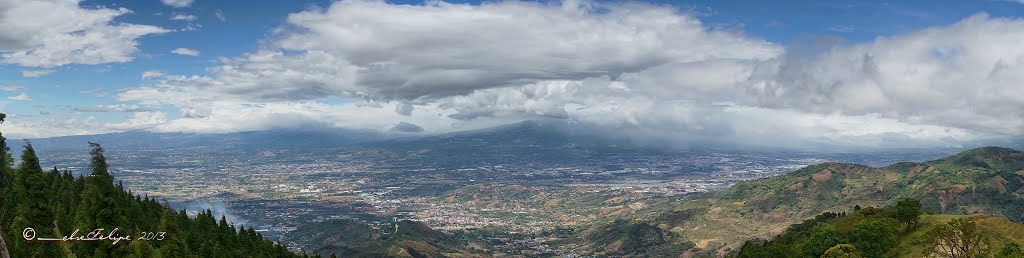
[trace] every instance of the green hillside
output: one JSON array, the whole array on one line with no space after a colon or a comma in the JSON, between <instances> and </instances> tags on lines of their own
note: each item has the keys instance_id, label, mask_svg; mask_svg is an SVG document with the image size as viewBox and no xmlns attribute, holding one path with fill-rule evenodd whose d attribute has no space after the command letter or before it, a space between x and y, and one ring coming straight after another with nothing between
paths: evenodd
<instances>
[{"instance_id":1,"label":"green hillside","mask_svg":"<svg viewBox=\"0 0 1024 258\"><path fill-rule=\"evenodd\" d=\"M404 220L398 222L385 228L375 228L368 224L353 220L345 219L336 219L304 226L297 232L303 232L303 240L307 246L321 246L311 252L316 254L327 255L335 254L341 257L438 257L467 256L463 248L465 244L445 233L434 230L420 222Z\"/></svg>"},{"instance_id":2,"label":"green hillside","mask_svg":"<svg viewBox=\"0 0 1024 258\"><path fill-rule=\"evenodd\" d=\"M1020 247L1024 240L1024 225L1003 218L978 215L921 215L919 203L913 199L906 200L884 209L869 207L850 213L824 213L807 220L791 225L782 233L769 241L755 240L747 241L735 256L739 258L756 257L863 257L871 258L894 257L986 257L1009 258L1024 257Z\"/></svg>"},{"instance_id":3,"label":"green hillside","mask_svg":"<svg viewBox=\"0 0 1024 258\"><path fill-rule=\"evenodd\" d=\"M695 243L701 252L723 254L735 251L746 239L757 238L768 239L782 232L789 224L813 217L824 212L851 212L854 205L882 207L904 198L915 198L921 201L924 211L933 214L979 214L1006 218L1019 223L1024 215L1024 152L1005 148L987 147L967 151L943 159L921 163L898 163L887 167L877 168L853 164L829 163L810 166L783 175L738 183L733 187L678 203L674 210L696 215L687 220L665 221L653 221Z\"/></svg>"},{"instance_id":4,"label":"green hillside","mask_svg":"<svg viewBox=\"0 0 1024 258\"><path fill-rule=\"evenodd\" d=\"M1012 243L1024 244L1024 224L1016 223L1000 217L991 217L976 215L924 215L921 218L919 227L914 231L901 237L897 246L888 254L895 257L922 257L927 247L921 240L926 238L931 230L938 226L949 222L955 219L963 218L970 219L984 232L989 232L992 237L992 242L993 254L997 254L1006 245ZM1024 257L1024 253L1018 253L1018 257Z\"/></svg>"},{"instance_id":5,"label":"green hillside","mask_svg":"<svg viewBox=\"0 0 1024 258\"><path fill-rule=\"evenodd\" d=\"M591 230L585 239L589 245L585 248L596 250L595 255L602 256L614 256L661 257L681 253L693 245L689 243L680 243L674 239L679 237L647 223L620 220L616 220L611 223Z\"/></svg>"}]
</instances>

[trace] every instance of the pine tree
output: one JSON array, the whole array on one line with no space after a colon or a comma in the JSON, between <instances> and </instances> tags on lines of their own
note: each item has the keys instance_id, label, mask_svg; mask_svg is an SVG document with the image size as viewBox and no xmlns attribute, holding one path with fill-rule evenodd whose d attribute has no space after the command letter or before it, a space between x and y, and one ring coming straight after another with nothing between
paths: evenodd
<instances>
[{"instance_id":1,"label":"pine tree","mask_svg":"<svg viewBox=\"0 0 1024 258\"><path fill-rule=\"evenodd\" d=\"M191 252L188 247L187 242L182 237L185 232L182 229L181 223L179 223L179 214L169 209L165 209L160 215L159 229L161 232L165 232L165 237L161 244L160 250L160 254L165 257L188 257ZM187 219L187 214L185 218Z\"/></svg>"},{"instance_id":2,"label":"pine tree","mask_svg":"<svg viewBox=\"0 0 1024 258\"><path fill-rule=\"evenodd\" d=\"M88 231L102 228L108 232L117 226L117 205L115 201L113 180L108 171L103 149L99 144L90 142L91 152L91 174L85 180L85 186L81 194L76 223L78 229ZM82 243L77 254L82 257L86 256L99 257L110 257L114 247L110 242L93 243Z\"/></svg>"},{"instance_id":3,"label":"pine tree","mask_svg":"<svg viewBox=\"0 0 1024 258\"><path fill-rule=\"evenodd\" d=\"M47 172L43 171L32 145L28 141L16 170L11 168L12 162L4 138L0 134L0 258L21 257L298 257L282 246L266 240L251 228L236 231L223 215L218 224L211 211L204 211L194 218L190 218L184 209L177 213L167 204L148 197L133 196L120 182L114 184L100 144L91 143L90 176L76 177L69 171L60 171L56 168ZM35 228L38 237L50 237L70 234L74 229L80 230L79 237L94 229L103 228L108 233L116 227L125 235L132 235L135 239L114 245L109 241L85 241L55 242L21 241L21 231L26 227ZM165 232L159 240L137 240L140 232ZM4 116L0 112L0 123Z\"/></svg>"},{"instance_id":4,"label":"pine tree","mask_svg":"<svg viewBox=\"0 0 1024 258\"><path fill-rule=\"evenodd\" d=\"M7 214L13 214L13 201L10 191L13 180L13 174L11 171L11 158L9 152L9 148L6 144L6 139L0 131L0 258L9 258L10 250L3 236L10 230L3 227L10 224L10 216ZM4 122L6 114L0 112L0 125Z\"/></svg>"},{"instance_id":5,"label":"pine tree","mask_svg":"<svg viewBox=\"0 0 1024 258\"><path fill-rule=\"evenodd\" d=\"M21 161L16 169L13 187L15 198L18 202L15 206L14 228L10 229L19 232L27 228L33 228L38 233L48 233L55 223L50 209L46 201L49 197L47 192L49 188L48 181L40 165L32 144L26 140L24 149L21 156ZM20 254L33 257L53 257L57 255L54 248L51 243L39 242L24 243L25 247Z\"/></svg>"}]
</instances>

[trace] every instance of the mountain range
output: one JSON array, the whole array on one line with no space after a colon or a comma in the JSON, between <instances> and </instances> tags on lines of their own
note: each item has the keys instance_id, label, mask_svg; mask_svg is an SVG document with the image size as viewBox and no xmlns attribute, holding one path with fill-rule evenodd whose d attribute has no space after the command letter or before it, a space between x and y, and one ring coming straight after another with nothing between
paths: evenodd
<instances>
[{"instance_id":1,"label":"mountain range","mask_svg":"<svg viewBox=\"0 0 1024 258\"><path fill-rule=\"evenodd\" d=\"M756 154L783 157L811 157L873 165L885 165L900 160L925 160L955 153L958 148L926 149L914 148L877 150L854 152L827 149L815 150L787 149L749 149L720 145L696 145L678 146L636 141L626 138L614 137L564 122L541 120L528 120L523 122L483 129L430 135L389 134L372 131L339 129L277 130L227 133L223 134L159 133L140 131L30 139L40 153L83 153L88 150L86 142L97 142L116 152L185 150L192 151L210 151L225 155L245 154L250 155L269 150L284 150L300 154L334 152L382 151L393 158L430 163L442 161L447 165L474 166L492 164L509 159L554 161L564 163L585 162L617 155L705 154L710 153ZM8 139L7 146L21 146L23 139ZM473 154L471 159L463 158L463 154Z\"/></svg>"},{"instance_id":2,"label":"mountain range","mask_svg":"<svg viewBox=\"0 0 1024 258\"><path fill-rule=\"evenodd\" d=\"M695 195L667 203L655 203L630 215L611 213L597 215L590 224L580 224L569 238L581 255L649 257L654 256L726 256L736 254L746 242L771 239L802 221L812 219L823 213L852 214L861 207L887 207L906 197L920 200L922 212L921 229L902 233L897 240L899 245L891 255L902 257L920 256L924 248L921 239L928 229L956 218L968 218L976 222L981 229L993 232L1004 242L1020 241L1024 231L1024 165L1024 151L999 147L985 147L966 151L947 157L919 163L903 162L881 167L831 162L809 166L781 175L738 183L724 190ZM421 225L416 237L396 235L390 237L370 234L352 241L345 239L358 230L339 230L332 233L322 228L349 228L351 223L344 227L317 227L316 241L323 241L322 250L347 250L353 254L361 254L358 250L380 254L381 247L393 248L392 256L407 256L411 247L440 252L435 254L450 256L471 256L471 243L453 241L448 234ZM537 199L539 193L521 192L514 195L489 197L481 194L496 188L490 187L472 191L462 190L451 193L453 199L471 192L478 196L468 197L476 203L482 198L501 198L501 203L523 199Z\"/></svg>"}]
</instances>

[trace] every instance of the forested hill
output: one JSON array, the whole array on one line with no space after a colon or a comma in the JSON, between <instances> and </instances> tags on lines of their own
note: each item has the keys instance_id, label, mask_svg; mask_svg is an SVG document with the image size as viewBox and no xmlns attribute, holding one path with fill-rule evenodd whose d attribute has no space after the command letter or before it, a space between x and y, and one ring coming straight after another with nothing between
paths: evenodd
<instances>
[{"instance_id":1,"label":"forested hill","mask_svg":"<svg viewBox=\"0 0 1024 258\"><path fill-rule=\"evenodd\" d=\"M103 150L99 144L90 143L91 175L75 177L69 171L43 170L31 144L26 142L16 167L4 138L0 135L0 228L3 237L0 243L0 256L6 248L11 257L299 257L282 246L265 239L251 228L236 228L221 217L219 222L208 209L193 218L188 216L185 210L175 211L166 204L151 198L134 195L127 190L109 174ZM104 229L102 236L109 236L116 227L118 231L112 235L129 238L115 243L111 240L75 241L42 241L41 238L61 238L67 236L94 238L88 232L98 229Z\"/></svg>"}]
</instances>

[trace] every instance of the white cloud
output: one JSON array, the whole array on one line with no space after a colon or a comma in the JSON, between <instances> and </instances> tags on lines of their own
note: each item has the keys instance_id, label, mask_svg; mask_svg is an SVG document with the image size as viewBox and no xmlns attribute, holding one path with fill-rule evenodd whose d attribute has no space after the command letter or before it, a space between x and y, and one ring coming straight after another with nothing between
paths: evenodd
<instances>
[{"instance_id":1,"label":"white cloud","mask_svg":"<svg viewBox=\"0 0 1024 258\"><path fill-rule=\"evenodd\" d=\"M96 64L131 61L137 51L138 39L143 36L168 32L168 30L154 26L114 22L115 18L131 12L127 9L95 8L80 8L76 0L63 0L59 1L22 1L15 3L5 1L0 4L0 40L0 57L4 63L30 67L55 67L70 64Z\"/></svg>"},{"instance_id":2,"label":"white cloud","mask_svg":"<svg viewBox=\"0 0 1024 258\"><path fill-rule=\"evenodd\" d=\"M324 9L293 13L260 50L224 60L206 76L163 75L152 85L131 89L116 96L118 100L148 106L169 106L179 109L179 117L149 128L156 131L227 132L277 128L288 124L390 130L402 123L421 127L425 134L477 128L529 119L548 118L569 120L592 129L645 141L683 144L718 143L767 146L814 147L841 145L859 147L954 146L1001 137L1024 137L1024 73L1024 49L1017 47L1024 39L1024 20L974 16L957 23L855 44L832 46L780 46L736 32L712 30L697 19L665 7L628 3L567 2L560 4L512 2L487 3L478 6L431 2L424 5L403 5L364 1L339 1ZM319 102L326 97L361 98L364 102L333 104Z\"/></svg>"},{"instance_id":3,"label":"white cloud","mask_svg":"<svg viewBox=\"0 0 1024 258\"><path fill-rule=\"evenodd\" d=\"M173 50L172 49L171 53L188 56L198 56L200 55L200 51L192 49L186 48L177 48Z\"/></svg>"},{"instance_id":4,"label":"white cloud","mask_svg":"<svg viewBox=\"0 0 1024 258\"><path fill-rule=\"evenodd\" d=\"M106 89L100 88L94 88L92 89L82 90L78 93L93 95L94 96L100 97L104 97L108 95L108 91Z\"/></svg>"},{"instance_id":5,"label":"white cloud","mask_svg":"<svg viewBox=\"0 0 1024 258\"><path fill-rule=\"evenodd\" d=\"M187 14L174 14L170 19L170 20L183 21L194 21L198 19L196 16Z\"/></svg>"},{"instance_id":6,"label":"white cloud","mask_svg":"<svg viewBox=\"0 0 1024 258\"><path fill-rule=\"evenodd\" d=\"M222 22L226 22L227 21L227 17L225 15L222 10L216 10L214 13L215 17L220 21Z\"/></svg>"},{"instance_id":7,"label":"white cloud","mask_svg":"<svg viewBox=\"0 0 1024 258\"><path fill-rule=\"evenodd\" d=\"M100 105L85 107L78 107L73 109L74 111L79 112L149 112L154 111L149 108L137 105L131 104L110 104L106 105Z\"/></svg>"},{"instance_id":8,"label":"white cloud","mask_svg":"<svg viewBox=\"0 0 1024 258\"><path fill-rule=\"evenodd\" d=\"M339 1L324 9L292 14L279 36L265 48L230 60L215 68L217 85L209 89L231 93L245 91L252 99L314 99L326 96L358 96L383 99L437 98L464 94L476 89L503 87L548 80L577 79L603 75L616 76L670 63L683 63L722 59L768 59L781 52L781 48L759 39L753 39L737 33L707 29L699 20L669 8L638 4L574 4L570 2L563 6L523 2L486 3L478 6L432 2L427 5L399 5L367 1Z\"/></svg>"},{"instance_id":9,"label":"white cloud","mask_svg":"<svg viewBox=\"0 0 1024 258\"><path fill-rule=\"evenodd\" d=\"M101 124L97 122L95 117L90 116L82 118L73 117L71 118L60 118L51 116L47 116L43 119L32 120L22 119L10 119L3 124L3 134L9 138L38 138L71 135L82 135L102 133L107 133L117 131L106 128Z\"/></svg>"},{"instance_id":10,"label":"white cloud","mask_svg":"<svg viewBox=\"0 0 1024 258\"><path fill-rule=\"evenodd\" d=\"M119 123L111 123L105 124L105 127L115 130L122 131L144 129L146 129L166 123L168 120L165 113L161 112L137 112L124 121Z\"/></svg>"},{"instance_id":11,"label":"white cloud","mask_svg":"<svg viewBox=\"0 0 1024 258\"><path fill-rule=\"evenodd\" d=\"M2 85L4 86L0 86L0 91L10 92L12 91L16 91L24 89L24 87L23 86L13 85Z\"/></svg>"},{"instance_id":12,"label":"white cloud","mask_svg":"<svg viewBox=\"0 0 1024 258\"><path fill-rule=\"evenodd\" d=\"M146 72L145 70L141 76L142 79L158 78L164 76L164 74L162 71L156 70L147 70Z\"/></svg>"},{"instance_id":13,"label":"white cloud","mask_svg":"<svg viewBox=\"0 0 1024 258\"><path fill-rule=\"evenodd\" d=\"M987 134L1021 136L1024 123L1024 86L1024 50L1017 46L1024 40L1024 20L996 18L978 14L948 26L931 28L904 35L882 38L868 43L836 47L819 54L803 56L795 51L772 61L759 64L746 87L747 104L773 108L786 108L818 113L840 113L852 115L876 114L880 116L910 123L944 125Z\"/></svg>"},{"instance_id":14,"label":"white cloud","mask_svg":"<svg viewBox=\"0 0 1024 258\"><path fill-rule=\"evenodd\" d=\"M31 77L29 78L39 77L51 74L55 72L54 70L48 69L42 69L40 70L25 70L21 72L23 77Z\"/></svg>"},{"instance_id":15,"label":"white cloud","mask_svg":"<svg viewBox=\"0 0 1024 258\"><path fill-rule=\"evenodd\" d=\"M840 33L846 33L854 31L855 29L852 27L844 25L839 25L835 26L832 26L827 29L828 31Z\"/></svg>"},{"instance_id":16,"label":"white cloud","mask_svg":"<svg viewBox=\"0 0 1024 258\"><path fill-rule=\"evenodd\" d=\"M190 6L194 1L195 0L161 0L162 3L168 6L174 7L177 8L181 8Z\"/></svg>"},{"instance_id":17,"label":"white cloud","mask_svg":"<svg viewBox=\"0 0 1024 258\"><path fill-rule=\"evenodd\" d=\"M20 95L12 96L8 97L9 100L20 101L25 101L32 100L32 99L28 94L23 92L24 93L18 94Z\"/></svg>"}]
</instances>

